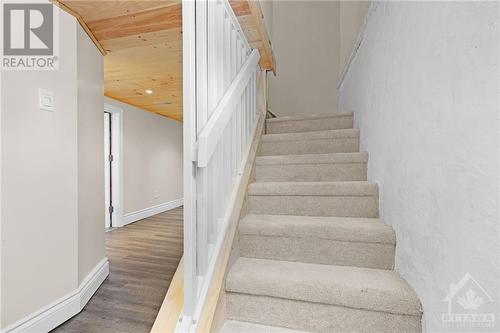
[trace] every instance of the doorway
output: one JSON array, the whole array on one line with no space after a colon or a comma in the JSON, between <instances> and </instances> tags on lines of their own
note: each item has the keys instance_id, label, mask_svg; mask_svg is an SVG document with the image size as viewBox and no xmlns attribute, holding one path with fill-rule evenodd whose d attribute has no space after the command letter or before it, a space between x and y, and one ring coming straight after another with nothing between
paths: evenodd
<instances>
[{"instance_id":1,"label":"doorway","mask_svg":"<svg viewBox=\"0 0 500 333\"><path fill-rule=\"evenodd\" d=\"M122 121L123 113L122 109L111 105L105 104L103 117L104 125L104 189L105 194L104 198L105 230L110 230L123 225L123 211L122 207L123 197L122 186L123 182L122 169Z\"/></svg>"}]
</instances>

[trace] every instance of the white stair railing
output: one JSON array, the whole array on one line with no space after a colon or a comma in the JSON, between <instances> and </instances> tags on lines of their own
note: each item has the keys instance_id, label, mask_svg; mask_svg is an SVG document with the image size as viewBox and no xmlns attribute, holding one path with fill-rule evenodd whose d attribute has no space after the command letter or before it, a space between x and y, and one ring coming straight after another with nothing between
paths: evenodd
<instances>
[{"instance_id":1,"label":"white stair railing","mask_svg":"<svg viewBox=\"0 0 500 333\"><path fill-rule=\"evenodd\" d=\"M195 326L203 306L215 265L228 224L230 212L236 196L241 174L254 133L258 118L257 103L257 83L260 70L258 65L260 57L259 51L251 49L227 0L208 1L204 0L183 1L184 75L184 256L184 305L182 317L182 326L186 331Z\"/></svg>"}]
</instances>

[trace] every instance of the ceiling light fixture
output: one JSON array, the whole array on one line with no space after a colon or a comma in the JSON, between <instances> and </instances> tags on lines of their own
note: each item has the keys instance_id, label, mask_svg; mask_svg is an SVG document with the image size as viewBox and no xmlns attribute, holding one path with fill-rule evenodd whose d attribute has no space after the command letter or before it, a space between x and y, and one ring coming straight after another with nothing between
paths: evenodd
<instances>
[{"instance_id":1,"label":"ceiling light fixture","mask_svg":"<svg viewBox=\"0 0 500 333\"><path fill-rule=\"evenodd\" d=\"M147 94L153 94L153 90L149 89L146 89L145 92Z\"/></svg>"}]
</instances>

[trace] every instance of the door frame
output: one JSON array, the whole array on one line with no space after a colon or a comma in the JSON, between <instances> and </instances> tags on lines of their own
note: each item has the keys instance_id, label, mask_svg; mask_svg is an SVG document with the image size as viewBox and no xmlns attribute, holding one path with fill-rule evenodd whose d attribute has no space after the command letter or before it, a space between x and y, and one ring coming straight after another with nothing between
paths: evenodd
<instances>
[{"instance_id":1,"label":"door frame","mask_svg":"<svg viewBox=\"0 0 500 333\"><path fill-rule=\"evenodd\" d=\"M110 203L112 206L112 193L110 193L112 188L112 180L109 178L112 174L110 156L112 153L112 142L111 138L112 132L112 114L108 112L104 111L104 172L105 212L105 229L106 231L110 230L113 225L112 214L109 210Z\"/></svg>"},{"instance_id":2,"label":"door frame","mask_svg":"<svg viewBox=\"0 0 500 333\"><path fill-rule=\"evenodd\" d=\"M104 112L110 112L112 119L112 129L111 127L112 134L111 141L113 160L111 165L112 173L111 181L112 185L112 200L113 204L112 223L113 228L123 226L123 218L124 212L123 205L124 201L123 190L123 109L113 105L105 103L104 106Z\"/></svg>"}]
</instances>

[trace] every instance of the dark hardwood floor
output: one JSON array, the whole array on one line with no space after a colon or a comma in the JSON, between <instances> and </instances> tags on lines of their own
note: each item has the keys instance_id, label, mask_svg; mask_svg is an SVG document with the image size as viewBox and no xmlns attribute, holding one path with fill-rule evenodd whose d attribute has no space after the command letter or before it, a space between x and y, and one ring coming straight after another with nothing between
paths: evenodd
<instances>
[{"instance_id":1,"label":"dark hardwood floor","mask_svg":"<svg viewBox=\"0 0 500 333\"><path fill-rule=\"evenodd\" d=\"M106 249L110 264L110 274L83 310L83 311L51 332L59 333L127 333L131 332L136 333L149 332L152 326L182 255L183 249L183 219L182 208L177 208L111 231L106 233Z\"/></svg>"}]
</instances>

